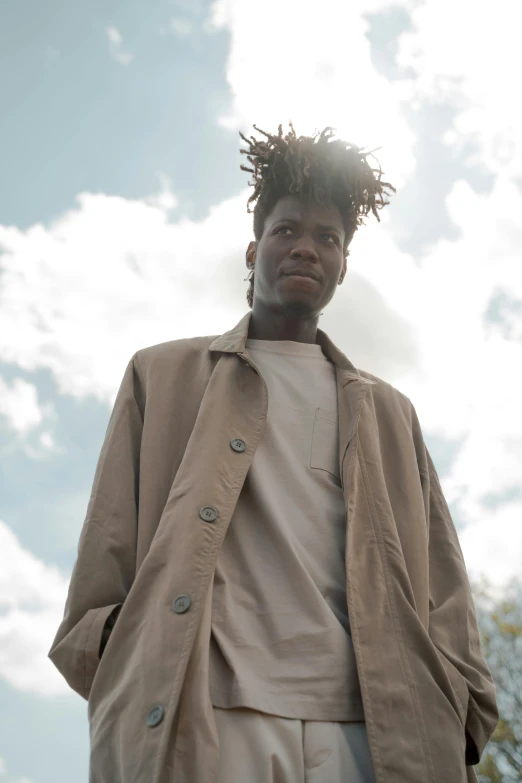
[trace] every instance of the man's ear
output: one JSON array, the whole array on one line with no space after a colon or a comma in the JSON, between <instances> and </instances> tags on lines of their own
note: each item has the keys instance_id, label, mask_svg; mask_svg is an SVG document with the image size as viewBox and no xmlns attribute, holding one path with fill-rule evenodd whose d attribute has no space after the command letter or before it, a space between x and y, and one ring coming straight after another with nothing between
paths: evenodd
<instances>
[{"instance_id":1,"label":"man's ear","mask_svg":"<svg viewBox=\"0 0 522 783\"><path fill-rule=\"evenodd\" d=\"M251 265L255 260L255 256L258 244L256 240L252 240L248 245L246 253L246 264L249 269Z\"/></svg>"}]
</instances>

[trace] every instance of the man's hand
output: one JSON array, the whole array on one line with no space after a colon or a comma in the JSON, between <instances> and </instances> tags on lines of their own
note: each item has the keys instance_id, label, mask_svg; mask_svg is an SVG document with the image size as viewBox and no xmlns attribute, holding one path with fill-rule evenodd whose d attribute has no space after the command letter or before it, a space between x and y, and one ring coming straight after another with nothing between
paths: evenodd
<instances>
[{"instance_id":1,"label":"man's hand","mask_svg":"<svg viewBox=\"0 0 522 783\"><path fill-rule=\"evenodd\" d=\"M104 650L109 638L118 616L122 606L117 606L113 611L108 617L103 628L102 632L100 645L99 652L99 656L101 660L101 658Z\"/></svg>"}]
</instances>

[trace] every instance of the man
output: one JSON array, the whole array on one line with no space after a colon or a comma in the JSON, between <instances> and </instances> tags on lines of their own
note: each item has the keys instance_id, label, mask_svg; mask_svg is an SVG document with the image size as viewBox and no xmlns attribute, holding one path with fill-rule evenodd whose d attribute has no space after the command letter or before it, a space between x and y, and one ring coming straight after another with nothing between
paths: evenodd
<instances>
[{"instance_id":1,"label":"man","mask_svg":"<svg viewBox=\"0 0 522 783\"><path fill-rule=\"evenodd\" d=\"M349 243L368 212L377 216L391 187L367 162L368 152L333 138L329 128L312 138L297 137L293 129L283 138L281 125L277 136L246 140L254 179L254 236L245 257L252 274L247 299L252 310L224 335L177 340L137 351L128 364L110 420L97 468L65 611L49 656L73 688L89 701L91 783L411 783L462 783L477 780L474 769L498 721L495 686L483 657L473 601L459 541L412 403L390 384L354 366L317 325L319 315L345 277Z\"/></svg>"}]
</instances>

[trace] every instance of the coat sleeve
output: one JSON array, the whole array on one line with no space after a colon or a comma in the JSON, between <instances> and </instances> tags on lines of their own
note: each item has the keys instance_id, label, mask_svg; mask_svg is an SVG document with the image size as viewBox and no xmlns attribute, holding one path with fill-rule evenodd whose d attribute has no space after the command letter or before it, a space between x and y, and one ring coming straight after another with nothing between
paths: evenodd
<instances>
[{"instance_id":1,"label":"coat sleeve","mask_svg":"<svg viewBox=\"0 0 522 783\"><path fill-rule=\"evenodd\" d=\"M433 461L424 441L415 409L413 409L412 420L413 435L416 448L420 475L425 501L429 540L429 634L433 643L454 666L466 681L468 692L467 714L465 723L466 745L466 764L470 766L478 764L486 745L493 733L499 718L495 685L483 654L473 597L457 532L447 505Z\"/></svg>"},{"instance_id":2,"label":"coat sleeve","mask_svg":"<svg viewBox=\"0 0 522 783\"><path fill-rule=\"evenodd\" d=\"M139 477L139 459L143 419L138 402L140 398L135 354L128 364L115 401L97 464L90 498L78 546L78 552L71 578L63 617L48 655L71 687L87 700L100 659L99 653L104 625L113 611L121 607L130 589L135 575L137 536Z\"/></svg>"}]
</instances>

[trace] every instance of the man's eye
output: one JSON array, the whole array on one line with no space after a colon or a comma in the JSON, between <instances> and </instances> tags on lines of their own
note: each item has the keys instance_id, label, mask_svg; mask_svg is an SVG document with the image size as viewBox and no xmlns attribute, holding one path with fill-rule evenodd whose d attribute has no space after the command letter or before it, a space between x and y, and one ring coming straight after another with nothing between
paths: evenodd
<instances>
[{"instance_id":1,"label":"man's eye","mask_svg":"<svg viewBox=\"0 0 522 783\"><path fill-rule=\"evenodd\" d=\"M277 234L283 231L288 231L292 232L291 228L287 226L281 226L277 228L276 228L274 232L276 234ZM335 235L328 233L324 233L320 236L323 237L328 237L333 240L334 243L337 243L337 238Z\"/></svg>"}]
</instances>

